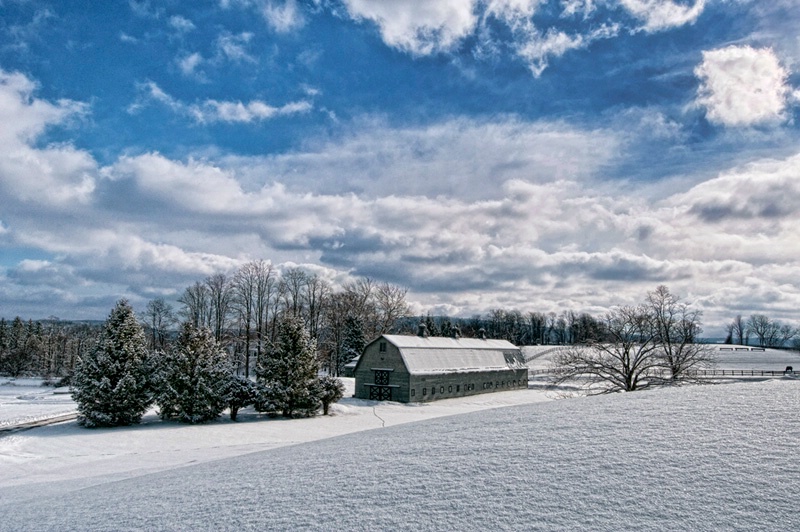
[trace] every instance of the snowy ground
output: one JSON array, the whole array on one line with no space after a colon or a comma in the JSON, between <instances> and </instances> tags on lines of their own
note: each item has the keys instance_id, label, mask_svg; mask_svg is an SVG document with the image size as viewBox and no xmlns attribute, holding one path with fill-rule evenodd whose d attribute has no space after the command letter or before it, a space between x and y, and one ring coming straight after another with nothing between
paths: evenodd
<instances>
[{"instance_id":1,"label":"snowy ground","mask_svg":"<svg viewBox=\"0 0 800 532\"><path fill-rule=\"evenodd\" d=\"M55 388L48 386L42 386L42 379L33 379L0 377L0 427L11 425L22 422L48 418L63 414L75 412L75 404L72 399L68 388Z\"/></svg>"},{"instance_id":2,"label":"snowy ground","mask_svg":"<svg viewBox=\"0 0 800 532\"><path fill-rule=\"evenodd\" d=\"M225 417L214 423L196 426L161 421L154 411L146 415L141 425L123 428L103 429L85 429L72 422L44 427L0 437L0 504L39 498L44 494L57 495L92 486L179 467L337 436L344 434L468 412L546 401L553 398L554 394L533 390L495 393L423 404L405 405L399 403L368 401L352 398L354 379L343 379L347 387L346 398L331 407L332 416L292 420L272 419L248 409L239 412L239 421L234 423ZM52 393L52 388L34 388L40 393ZM5 403L0 406L0 413L6 410Z\"/></svg>"},{"instance_id":3,"label":"snowy ground","mask_svg":"<svg viewBox=\"0 0 800 532\"><path fill-rule=\"evenodd\" d=\"M800 381L786 380L685 387L599 397L546 401L542 392L508 392L416 406L348 400L338 407L336 416L306 420L227 422L191 427L149 420L144 426L120 429L86 430L69 423L37 429L0 438L0 530L372 530L480 528L514 530L799 530L800 518L795 499L800 490L800 467L795 457L800 430L796 409L800 395Z\"/></svg>"},{"instance_id":4,"label":"snowy ground","mask_svg":"<svg viewBox=\"0 0 800 532\"><path fill-rule=\"evenodd\" d=\"M800 370L800 352L767 348L758 348L751 346L720 344L710 344L709 348L716 360L716 369L750 370L783 371L787 366L791 366L796 370ZM561 348L552 346L526 346L522 348L523 356L529 361L527 365L532 370L546 370L552 368L554 359Z\"/></svg>"}]
</instances>

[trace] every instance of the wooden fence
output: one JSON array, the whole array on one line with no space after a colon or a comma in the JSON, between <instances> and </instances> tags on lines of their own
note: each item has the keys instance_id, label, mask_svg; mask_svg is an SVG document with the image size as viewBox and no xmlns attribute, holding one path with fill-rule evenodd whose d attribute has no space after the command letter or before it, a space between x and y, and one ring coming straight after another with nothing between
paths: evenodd
<instances>
[{"instance_id":1,"label":"wooden fence","mask_svg":"<svg viewBox=\"0 0 800 532\"><path fill-rule=\"evenodd\" d=\"M739 376L744 377L770 377L787 376L800 378L800 371L766 370L758 370L752 369L748 370L728 369L711 369L707 370L691 370L686 372L687 376L698 378L699 377L713 377L720 376L735 377ZM557 369L531 369L528 376L545 375L554 375L562 372ZM649 375L664 377L669 374L669 370L652 371Z\"/></svg>"}]
</instances>

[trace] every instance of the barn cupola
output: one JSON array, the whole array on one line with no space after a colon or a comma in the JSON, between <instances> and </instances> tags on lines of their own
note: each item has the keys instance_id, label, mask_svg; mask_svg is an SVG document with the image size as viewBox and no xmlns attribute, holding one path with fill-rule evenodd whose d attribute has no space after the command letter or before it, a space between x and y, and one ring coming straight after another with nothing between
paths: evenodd
<instances>
[{"instance_id":1,"label":"barn cupola","mask_svg":"<svg viewBox=\"0 0 800 532\"><path fill-rule=\"evenodd\" d=\"M418 326L418 330L417 334L419 337L426 338L428 337L428 333L426 324L421 322Z\"/></svg>"},{"instance_id":2,"label":"barn cupola","mask_svg":"<svg viewBox=\"0 0 800 532\"><path fill-rule=\"evenodd\" d=\"M487 336L486 331L484 328L480 328L478 332L478 337L481 339L487 339Z\"/></svg>"}]
</instances>

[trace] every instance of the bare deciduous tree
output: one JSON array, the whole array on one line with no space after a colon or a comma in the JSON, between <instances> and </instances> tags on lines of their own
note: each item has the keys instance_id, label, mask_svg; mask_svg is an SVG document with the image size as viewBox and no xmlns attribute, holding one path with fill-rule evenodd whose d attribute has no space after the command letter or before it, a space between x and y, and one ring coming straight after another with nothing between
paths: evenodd
<instances>
[{"instance_id":1,"label":"bare deciduous tree","mask_svg":"<svg viewBox=\"0 0 800 532\"><path fill-rule=\"evenodd\" d=\"M566 348L556 356L554 362L560 373L558 380L562 381L579 377L588 379L589 393L605 393L617 391L634 391L651 385L659 373L661 362L657 356L658 343L650 315L645 307L626 307L614 308L603 319L604 338L591 341L585 346Z\"/></svg>"},{"instance_id":2,"label":"bare deciduous tree","mask_svg":"<svg viewBox=\"0 0 800 532\"><path fill-rule=\"evenodd\" d=\"M712 353L706 344L695 343L701 331L701 312L690 308L684 303L680 302L678 297L673 295L666 286L661 285L654 291L647 294L645 309L655 330L658 357L669 372L669 378L673 382L690 378L693 370L709 366L714 362Z\"/></svg>"},{"instance_id":3,"label":"bare deciduous tree","mask_svg":"<svg viewBox=\"0 0 800 532\"><path fill-rule=\"evenodd\" d=\"M154 350L162 350L166 348L166 340L168 331L177 321L173 308L162 296L153 300L149 301L144 312L143 316L145 320L145 328L150 334L150 348Z\"/></svg>"}]
</instances>

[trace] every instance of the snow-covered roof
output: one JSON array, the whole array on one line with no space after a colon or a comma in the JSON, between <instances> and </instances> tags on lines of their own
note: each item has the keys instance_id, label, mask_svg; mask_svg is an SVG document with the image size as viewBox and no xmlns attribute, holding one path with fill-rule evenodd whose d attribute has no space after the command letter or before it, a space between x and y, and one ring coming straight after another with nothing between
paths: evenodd
<instances>
[{"instance_id":1,"label":"snow-covered roof","mask_svg":"<svg viewBox=\"0 0 800 532\"><path fill-rule=\"evenodd\" d=\"M504 340L468 338L438 337L424 337L416 335L386 335L382 336L398 348L411 348L462 349L466 348L473 349L505 349L518 351L518 348L509 342Z\"/></svg>"},{"instance_id":2,"label":"snow-covered roof","mask_svg":"<svg viewBox=\"0 0 800 532\"><path fill-rule=\"evenodd\" d=\"M392 335L384 335L384 338L398 348L409 372L415 374L499 370L524 367L519 348L504 340L465 338L431 337Z\"/></svg>"}]
</instances>

